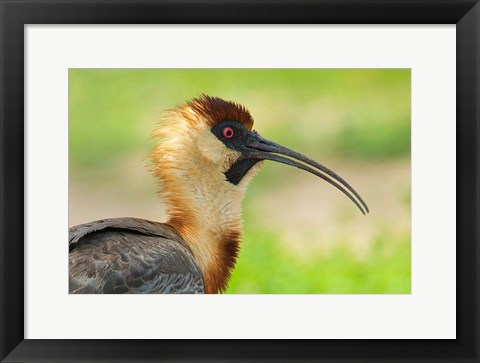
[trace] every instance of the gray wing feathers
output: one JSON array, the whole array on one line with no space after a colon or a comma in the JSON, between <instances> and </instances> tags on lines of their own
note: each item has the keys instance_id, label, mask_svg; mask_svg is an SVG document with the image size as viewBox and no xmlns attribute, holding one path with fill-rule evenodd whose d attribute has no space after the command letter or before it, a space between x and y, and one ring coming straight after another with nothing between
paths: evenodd
<instances>
[{"instance_id":1,"label":"gray wing feathers","mask_svg":"<svg viewBox=\"0 0 480 363\"><path fill-rule=\"evenodd\" d=\"M141 233L146 235L163 237L173 239L171 240L176 240L185 245L185 243L173 228L163 223L154 222L137 218L112 218L108 219L100 220L75 226L69 229L69 245L70 249L76 245L82 237L95 232L107 229L118 229Z\"/></svg>"},{"instance_id":2,"label":"gray wing feathers","mask_svg":"<svg viewBox=\"0 0 480 363\"><path fill-rule=\"evenodd\" d=\"M204 287L203 276L186 244L169 225L130 218L123 218L95 222L74 227L70 230L69 279L70 293L111 293L115 294L130 293L204 293Z\"/></svg>"}]
</instances>

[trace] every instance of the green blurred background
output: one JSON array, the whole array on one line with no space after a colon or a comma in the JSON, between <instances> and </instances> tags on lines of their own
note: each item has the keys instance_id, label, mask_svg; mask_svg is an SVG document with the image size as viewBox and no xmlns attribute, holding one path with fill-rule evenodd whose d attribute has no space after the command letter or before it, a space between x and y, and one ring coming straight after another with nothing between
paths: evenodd
<instances>
[{"instance_id":1,"label":"green blurred background","mask_svg":"<svg viewBox=\"0 0 480 363\"><path fill-rule=\"evenodd\" d=\"M146 156L155 143L149 137L162 111L204 93L245 104L254 117L256 130L265 137L309 156L332 169L343 177L359 192L370 207L370 214L365 216L339 191L311 174L276 163L267 162L250 185L244 203L244 234L241 251L227 293L323 293L350 294L410 293L411 281L410 208L410 69L69 69L69 223L73 225L107 217L137 217L165 222L165 211L154 178L149 174Z\"/></svg>"}]
</instances>

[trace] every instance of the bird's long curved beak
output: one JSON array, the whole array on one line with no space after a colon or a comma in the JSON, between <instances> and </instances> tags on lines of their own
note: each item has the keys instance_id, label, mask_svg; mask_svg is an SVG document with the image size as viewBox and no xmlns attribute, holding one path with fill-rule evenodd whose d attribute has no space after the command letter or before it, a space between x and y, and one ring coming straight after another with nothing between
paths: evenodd
<instances>
[{"instance_id":1,"label":"bird's long curved beak","mask_svg":"<svg viewBox=\"0 0 480 363\"><path fill-rule=\"evenodd\" d=\"M330 169L299 153L282 146L264 138L254 131L250 134L244 145L243 158L258 160L270 160L296 167L311 173L321 178L337 188L350 198L364 215L369 212L369 208L357 192L342 178Z\"/></svg>"}]
</instances>

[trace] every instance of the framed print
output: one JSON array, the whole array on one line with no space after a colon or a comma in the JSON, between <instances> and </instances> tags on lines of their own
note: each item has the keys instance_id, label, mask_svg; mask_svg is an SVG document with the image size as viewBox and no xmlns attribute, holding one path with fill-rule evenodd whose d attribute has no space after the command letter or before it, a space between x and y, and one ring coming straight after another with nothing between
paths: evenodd
<instances>
[{"instance_id":1,"label":"framed print","mask_svg":"<svg viewBox=\"0 0 480 363\"><path fill-rule=\"evenodd\" d=\"M1 228L1 361L409 361L478 361L478 163L480 6L477 1L389 2L252 2L72 1L2 1ZM256 178L252 176L264 158L298 168L265 165ZM233 207L242 200L246 183L253 178L242 212ZM166 213L163 219L154 177L158 179ZM313 181L324 188L319 195Z\"/></svg>"}]
</instances>

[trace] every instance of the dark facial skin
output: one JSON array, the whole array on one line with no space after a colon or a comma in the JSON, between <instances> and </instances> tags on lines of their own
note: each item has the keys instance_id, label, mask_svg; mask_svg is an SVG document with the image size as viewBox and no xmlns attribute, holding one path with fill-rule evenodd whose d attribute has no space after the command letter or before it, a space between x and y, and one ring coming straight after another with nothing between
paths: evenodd
<instances>
[{"instance_id":1,"label":"dark facial skin","mask_svg":"<svg viewBox=\"0 0 480 363\"><path fill-rule=\"evenodd\" d=\"M251 137L251 132L249 131L239 123L234 121L227 121L229 120L221 122L211 129L212 133L229 148L238 151L242 152L242 157L233 164L228 171L225 172L226 179L232 184L237 185L254 165L261 160L257 158L249 158L244 155L246 152L248 155L248 151L245 146ZM224 130L228 131L230 128L233 132L233 134L226 131L224 136Z\"/></svg>"}]
</instances>

